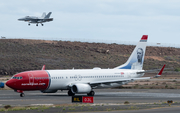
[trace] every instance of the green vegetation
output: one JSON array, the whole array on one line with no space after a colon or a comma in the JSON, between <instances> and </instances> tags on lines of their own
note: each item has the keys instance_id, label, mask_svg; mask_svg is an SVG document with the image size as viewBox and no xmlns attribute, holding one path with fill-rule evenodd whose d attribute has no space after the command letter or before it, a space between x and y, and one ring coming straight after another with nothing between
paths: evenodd
<instances>
[{"instance_id":1,"label":"green vegetation","mask_svg":"<svg viewBox=\"0 0 180 113\"><path fill-rule=\"evenodd\" d=\"M120 103L116 105L108 105L102 106L101 104L93 105L86 104L82 104L78 106L73 104L61 105L45 106L31 106L19 107L15 107L9 106L11 105L5 105L4 108L0 108L0 112L17 111L21 111L26 112L28 110L33 110L33 112L48 112L45 110L51 111L51 109L56 110L58 111L56 112L77 112L94 111L105 111L122 110L133 110L146 109L160 107L167 107L167 102L160 102L160 101L156 103L145 103L141 104L139 103L135 103L129 104L129 102L127 101L125 101L123 106L121 103ZM177 105L180 104L180 102L173 102ZM175 104L170 104L173 105ZM5 107L6 106L6 109Z\"/></svg>"},{"instance_id":2,"label":"green vegetation","mask_svg":"<svg viewBox=\"0 0 180 113\"><path fill-rule=\"evenodd\" d=\"M179 72L180 70L180 68L175 68L175 70L173 71Z\"/></svg>"},{"instance_id":3,"label":"green vegetation","mask_svg":"<svg viewBox=\"0 0 180 113\"><path fill-rule=\"evenodd\" d=\"M7 109L11 108L11 106L9 105L5 105L4 108Z\"/></svg>"}]
</instances>

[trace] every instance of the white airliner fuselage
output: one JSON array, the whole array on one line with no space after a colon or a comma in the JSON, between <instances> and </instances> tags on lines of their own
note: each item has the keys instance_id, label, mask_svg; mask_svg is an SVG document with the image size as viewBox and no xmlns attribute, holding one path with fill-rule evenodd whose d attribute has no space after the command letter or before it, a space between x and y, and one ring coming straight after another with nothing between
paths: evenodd
<instances>
[{"instance_id":1,"label":"white airliner fuselage","mask_svg":"<svg viewBox=\"0 0 180 113\"><path fill-rule=\"evenodd\" d=\"M145 74L137 74L135 73L139 71L137 70L128 70L122 69L124 70L114 69L85 69L81 70L77 69L78 70L47 70L47 71L51 76L51 84L49 88L49 89L53 90L57 89L59 90L66 89L70 88L66 86L71 86L78 83L95 84L102 84L94 87L96 88L102 88L113 87L117 87L122 85L129 81L127 81L128 78L130 81L142 76ZM123 80L124 78L124 82ZM116 83L115 81L116 79ZM117 82L118 81L120 82Z\"/></svg>"}]
</instances>

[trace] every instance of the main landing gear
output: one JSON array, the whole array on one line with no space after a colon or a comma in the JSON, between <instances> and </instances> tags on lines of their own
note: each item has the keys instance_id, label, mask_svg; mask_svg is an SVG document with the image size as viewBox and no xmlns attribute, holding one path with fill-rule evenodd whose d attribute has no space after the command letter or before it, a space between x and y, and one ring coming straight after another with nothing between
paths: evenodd
<instances>
[{"instance_id":1,"label":"main landing gear","mask_svg":"<svg viewBox=\"0 0 180 113\"><path fill-rule=\"evenodd\" d=\"M70 89L68 92L68 96L74 96L76 94L74 93L73 93Z\"/></svg>"},{"instance_id":2,"label":"main landing gear","mask_svg":"<svg viewBox=\"0 0 180 113\"><path fill-rule=\"evenodd\" d=\"M86 94L89 96L94 96L95 94L95 92L94 91L90 91L90 92Z\"/></svg>"},{"instance_id":3,"label":"main landing gear","mask_svg":"<svg viewBox=\"0 0 180 113\"><path fill-rule=\"evenodd\" d=\"M41 23L42 26L45 25ZM38 26L38 24L35 25Z\"/></svg>"},{"instance_id":4,"label":"main landing gear","mask_svg":"<svg viewBox=\"0 0 180 113\"><path fill-rule=\"evenodd\" d=\"M24 97L25 95L26 94L22 93L21 92L20 97Z\"/></svg>"},{"instance_id":5,"label":"main landing gear","mask_svg":"<svg viewBox=\"0 0 180 113\"><path fill-rule=\"evenodd\" d=\"M30 26L30 22L28 25Z\"/></svg>"}]
</instances>

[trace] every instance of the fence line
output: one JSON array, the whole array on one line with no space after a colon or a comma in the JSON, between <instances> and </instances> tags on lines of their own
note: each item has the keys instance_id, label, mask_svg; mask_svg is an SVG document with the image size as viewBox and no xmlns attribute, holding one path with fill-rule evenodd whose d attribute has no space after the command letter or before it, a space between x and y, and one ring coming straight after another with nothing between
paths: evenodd
<instances>
[{"instance_id":1,"label":"fence line","mask_svg":"<svg viewBox=\"0 0 180 113\"><path fill-rule=\"evenodd\" d=\"M93 39L87 39L83 38L85 39L79 38L62 38L50 37L52 38L48 37L22 37L24 38L20 37L22 38L17 37L11 38L13 37L4 37L2 38L1 36L1 39L29 39L40 40L44 40L59 41L70 41L75 42L75 41L79 42L83 42L96 43L102 43L111 44L115 43L118 44L131 45L135 45L138 43L134 41L127 41L113 40ZM169 47L180 48L180 44L163 43L157 43L149 42L148 41L147 46L163 47Z\"/></svg>"}]
</instances>

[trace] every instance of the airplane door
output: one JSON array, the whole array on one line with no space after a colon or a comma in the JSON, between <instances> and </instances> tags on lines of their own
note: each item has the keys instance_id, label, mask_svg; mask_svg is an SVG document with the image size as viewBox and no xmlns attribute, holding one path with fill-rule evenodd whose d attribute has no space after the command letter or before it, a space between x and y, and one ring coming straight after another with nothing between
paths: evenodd
<instances>
[{"instance_id":1,"label":"airplane door","mask_svg":"<svg viewBox=\"0 0 180 113\"><path fill-rule=\"evenodd\" d=\"M28 74L29 78L29 82L32 86L34 83L34 78L32 74L30 73Z\"/></svg>"}]
</instances>

